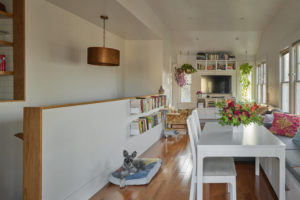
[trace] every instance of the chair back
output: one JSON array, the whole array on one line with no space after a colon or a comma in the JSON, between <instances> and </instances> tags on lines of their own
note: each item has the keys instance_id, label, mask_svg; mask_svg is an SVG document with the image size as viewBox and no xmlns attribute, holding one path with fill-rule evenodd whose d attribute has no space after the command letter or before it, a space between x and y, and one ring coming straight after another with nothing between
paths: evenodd
<instances>
[{"instance_id":1,"label":"chair back","mask_svg":"<svg viewBox=\"0 0 300 200\"><path fill-rule=\"evenodd\" d=\"M197 108L193 110L192 113L193 118L195 123L194 123L196 128L198 139L199 140L201 133L202 135L201 127L199 119L198 112Z\"/></svg>"},{"instance_id":2,"label":"chair back","mask_svg":"<svg viewBox=\"0 0 300 200\"><path fill-rule=\"evenodd\" d=\"M191 115L187 118L187 122L188 132L190 144L192 155L192 162L193 164L192 175L196 175L196 167L197 159L196 150L198 142L198 137L196 131L195 125L194 124L194 120L192 115Z\"/></svg>"}]
</instances>

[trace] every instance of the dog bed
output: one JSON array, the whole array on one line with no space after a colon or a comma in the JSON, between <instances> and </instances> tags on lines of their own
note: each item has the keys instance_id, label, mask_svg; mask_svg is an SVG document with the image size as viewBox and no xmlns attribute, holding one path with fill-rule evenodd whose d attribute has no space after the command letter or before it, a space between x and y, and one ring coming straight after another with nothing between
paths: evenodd
<instances>
[{"instance_id":1,"label":"dog bed","mask_svg":"<svg viewBox=\"0 0 300 200\"><path fill-rule=\"evenodd\" d=\"M140 158L145 161L146 166L146 170L142 170L134 174L130 175L127 176L125 180L125 185L141 185L148 184L160 169L162 163L161 159L157 158ZM109 180L110 182L116 185L120 185L120 175L122 168L117 170L110 175Z\"/></svg>"}]
</instances>

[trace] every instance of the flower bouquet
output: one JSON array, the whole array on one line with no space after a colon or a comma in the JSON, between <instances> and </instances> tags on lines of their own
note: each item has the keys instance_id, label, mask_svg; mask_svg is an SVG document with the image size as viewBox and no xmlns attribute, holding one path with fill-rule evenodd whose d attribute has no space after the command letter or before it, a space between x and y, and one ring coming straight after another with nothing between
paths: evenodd
<instances>
[{"instance_id":1,"label":"flower bouquet","mask_svg":"<svg viewBox=\"0 0 300 200\"><path fill-rule=\"evenodd\" d=\"M251 123L255 123L261 125L262 125L262 117L257 113L258 105L255 103L239 104L231 100L227 100L226 102L224 101L220 102L216 104L219 109L219 113L220 117L219 120L219 124L223 125L241 126L239 125L248 125Z\"/></svg>"}]
</instances>

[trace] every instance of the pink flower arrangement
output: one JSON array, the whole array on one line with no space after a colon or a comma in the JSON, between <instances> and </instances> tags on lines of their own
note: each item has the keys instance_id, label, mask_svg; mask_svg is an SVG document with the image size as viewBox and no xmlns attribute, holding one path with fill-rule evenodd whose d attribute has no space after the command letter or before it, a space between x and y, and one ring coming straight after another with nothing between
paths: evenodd
<instances>
[{"instance_id":1,"label":"pink flower arrangement","mask_svg":"<svg viewBox=\"0 0 300 200\"><path fill-rule=\"evenodd\" d=\"M203 93L201 91L197 91L196 93L197 95L201 95Z\"/></svg>"},{"instance_id":2,"label":"pink flower arrangement","mask_svg":"<svg viewBox=\"0 0 300 200\"><path fill-rule=\"evenodd\" d=\"M256 112L258 108L258 106L255 102L252 104L238 104L231 100L227 100L227 101L220 102L216 104L219 109L220 109L220 113L219 123L222 125L229 125L238 126L241 124L247 125L251 123L254 123L261 124L262 117Z\"/></svg>"},{"instance_id":3,"label":"pink flower arrangement","mask_svg":"<svg viewBox=\"0 0 300 200\"><path fill-rule=\"evenodd\" d=\"M186 84L186 80L184 71L179 68L180 69L176 69L175 75L175 79L179 86L182 87Z\"/></svg>"}]
</instances>

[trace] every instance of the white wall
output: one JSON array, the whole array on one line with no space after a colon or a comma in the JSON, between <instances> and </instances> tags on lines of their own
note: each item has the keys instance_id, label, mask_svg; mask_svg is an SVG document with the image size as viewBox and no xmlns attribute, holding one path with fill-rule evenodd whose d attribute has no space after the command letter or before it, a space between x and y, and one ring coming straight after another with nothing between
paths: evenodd
<instances>
[{"instance_id":1,"label":"white wall","mask_svg":"<svg viewBox=\"0 0 300 200\"><path fill-rule=\"evenodd\" d=\"M24 106L51 104L56 104L104 99L115 98L123 95L122 86L122 71L124 67L124 45L125 41L121 38L113 34L107 33L107 46L117 48L121 51L121 67L105 67L91 66L86 64L87 47L101 44L101 39L99 35L101 28L87 22L43 0L26 0L26 101L23 103L0 103L0 199L5 199L9 200L22 199L22 141L13 136L14 134L23 131L22 118Z\"/></svg>"},{"instance_id":2,"label":"white wall","mask_svg":"<svg viewBox=\"0 0 300 200\"><path fill-rule=\"evenodd\" d=\"M299 14L300 5L299 0L287 0L282 6L277 14L272 19L269 24L264 31L263 34L257 56L257 60L258 62L266 60L267 64L268 78L268 87L269 103L275 106L279 106L279 98L280 93L279 86L279 57L280 51L287 47L291 46L292 43L300 39L300 12Z\"/></svg>"},{"instance_id":3,"label":"white wall","mask_svg":"<svg viewBox=\"0 0 300 200\"><path fill-rule=\"evenodd\" d=\"M125 40L125 55L124 82L123 86L124 88L124 95L127 96L145 95L152 94L156 94L159 88L162 84L163 58L163 42L160 40L151 40L147 41L143 40Z\"/></svg>"}]
</instances>

